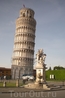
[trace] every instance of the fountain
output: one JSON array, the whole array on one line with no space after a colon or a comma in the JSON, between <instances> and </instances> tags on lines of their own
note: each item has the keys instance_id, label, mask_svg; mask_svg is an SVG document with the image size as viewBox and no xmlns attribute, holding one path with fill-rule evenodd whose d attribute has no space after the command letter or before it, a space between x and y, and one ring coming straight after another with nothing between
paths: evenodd
<instances>
[{"instance_id":1,"label":"fountain","mask_svg":"<svg viewBox=\"0 0 65 98\"><path fill-rule=\"evenodd\" d=\"M46 54L44 54L43 49L39 49L36 55L36 63L37 61L36 66L36 81L33 83L29 83L23 87L28 88L30 88L33 89L31 88L35 89L39 89L50 90L50 86L49 88L47 82L46 84L45 72L46 66L45 62Z\"/></svg>"}]
</instances>

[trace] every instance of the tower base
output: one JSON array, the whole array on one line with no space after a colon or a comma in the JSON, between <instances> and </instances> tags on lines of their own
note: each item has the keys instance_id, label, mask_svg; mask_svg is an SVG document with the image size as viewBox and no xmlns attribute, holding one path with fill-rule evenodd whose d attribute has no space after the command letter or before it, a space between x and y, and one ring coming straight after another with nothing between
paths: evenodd
<instances>
[{"instance_id":1,"label":"tower base","mask_svg":"<svg viewBox=\"0 0 65 98\"><path fill-rule=\"evenodd\" d=\"M12 68L11 68L12 79L22 79L22 76L23 74L33 74L33 68L31 66L17 66L17 65L12 65ZM29 69L31 69L29 70ZM31 71L30 71L31 70Z\"/></svg>"}]
</instances>

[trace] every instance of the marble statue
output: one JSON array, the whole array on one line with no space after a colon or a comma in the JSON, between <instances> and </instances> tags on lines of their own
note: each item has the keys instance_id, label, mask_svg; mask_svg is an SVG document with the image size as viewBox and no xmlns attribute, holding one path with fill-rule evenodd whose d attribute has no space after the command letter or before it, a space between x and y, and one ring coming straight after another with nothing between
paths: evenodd
<instances>
[{"instance_id":1,"label":"marble statue","mask_svg":"<svg viewBox=\"0 0 65 98\"><path fill-rule=\"evenodd\" d=\"M37 63L39 63L44 64L46 56L46 54L44 54L43 49L39 49L36 55Z\"/></svg>"}]
</instances>

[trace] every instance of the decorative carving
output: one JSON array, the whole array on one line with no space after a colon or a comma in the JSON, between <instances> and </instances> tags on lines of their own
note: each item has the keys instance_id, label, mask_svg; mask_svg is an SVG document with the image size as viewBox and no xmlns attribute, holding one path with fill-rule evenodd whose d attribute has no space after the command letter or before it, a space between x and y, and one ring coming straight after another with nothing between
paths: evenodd
<instances>
[{"instance_id":1,"label":"decorative carving","mask_svg":"<svg viewBox=\"0 0 65 98\"><path fill-rule=\"evenodd\" d=\"M44 64L46 56L46 54L44 54L43 49L39 49L36 55L37 62L40 63Z\"/></svg>"}]
</instances>

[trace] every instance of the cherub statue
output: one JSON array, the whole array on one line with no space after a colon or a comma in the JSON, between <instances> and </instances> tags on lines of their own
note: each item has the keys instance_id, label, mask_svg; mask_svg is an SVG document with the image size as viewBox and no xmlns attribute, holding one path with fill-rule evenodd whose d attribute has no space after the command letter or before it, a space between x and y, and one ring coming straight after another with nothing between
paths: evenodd
<instances>
[{"instance_id":1,"label":"cherub statue","mask_svg":"<svg viewBox=\"0 0 65 98\"><path fill-rule=\"evenodd\" d=\"M40 51L39 49L36 55L37 63L39 61Z\"/></svg>"},{"instance_id":2,"label":"cherub statue","mask_svg":"<svg viewBox=\"0 0 65 98\"><path fill-rule=\"evenodd\" d=\"M46 56L47 55L43 53L43 49L39 49L36 55L37 62L44 64Z\"/></svg>"}]
</instances>

